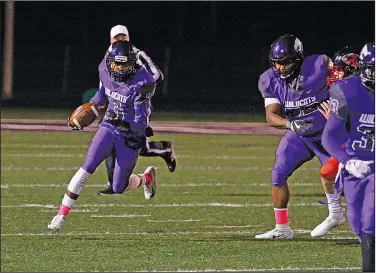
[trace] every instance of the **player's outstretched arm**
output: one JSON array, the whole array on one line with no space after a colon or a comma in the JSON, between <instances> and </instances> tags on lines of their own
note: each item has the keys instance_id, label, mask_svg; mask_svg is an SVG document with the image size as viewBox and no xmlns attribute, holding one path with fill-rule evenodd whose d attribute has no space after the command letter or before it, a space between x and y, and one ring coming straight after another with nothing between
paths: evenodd
<instances>
[{"instance_id":1,"label":"player's outstretched arm","mask_svg":"<svg viewBox=\"0 0 376 273\"><path fill-rule=\"evenodd\" d=\"M102 82L103 81L100 81L98 90L97 91L93 97L91 98L89 102L94 104L102 106L104 105L108 105L109 101L108 102L108 98L105 93L105 88Z\"/></svg>"}]
</instances>

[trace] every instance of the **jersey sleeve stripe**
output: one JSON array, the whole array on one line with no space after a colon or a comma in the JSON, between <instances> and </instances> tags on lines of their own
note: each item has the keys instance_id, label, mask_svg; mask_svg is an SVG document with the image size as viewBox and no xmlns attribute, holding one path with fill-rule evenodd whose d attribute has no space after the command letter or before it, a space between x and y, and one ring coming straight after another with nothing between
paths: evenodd
<instances>
[{"instance_id":1,"label":"jersey sleeve stripe","mask_svg":"<svg viewBox=\"0 0 376 273\"><path fill-rule=\"evenodd\" d=\"M279 100L276 98L265 98L264 103L265 101L265 107L271 104L281 104Z\"/></svg>"}]
</instances>

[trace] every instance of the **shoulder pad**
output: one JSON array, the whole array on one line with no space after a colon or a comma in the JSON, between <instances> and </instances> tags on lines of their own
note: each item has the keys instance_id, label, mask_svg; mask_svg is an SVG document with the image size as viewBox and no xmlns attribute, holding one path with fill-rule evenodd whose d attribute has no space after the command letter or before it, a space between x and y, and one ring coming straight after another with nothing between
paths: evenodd
<instances>
[{"instance_id":1,"label":"shoulder pad","mask_svg":"<svg viewBox=\"0 0 376 273\"><path fill-rule=\"evenodd\" d=\"M101 62L98 66L98 71L100 71L98 72L103 71L107 69L106 65L106 61L104 57Z\"/></svg>"},{"instance_id":2,"label":"shoulder pad","mask_svg":"<svg viewBox=\"0 0 376 273\"><path fill-rule=\"evenodd\" d=\"M271 68L270 68L264 72L264 73L260 75L258 83L258 86L259 90L264 98L270 97L271 89L271 79L274 75L274 74Z\"/></svg>"},{"instance_id":3,"label":"shoulder pad","mask_svg":"<svg viewBox=\"0 0 376 273\"><path fill-rule=\"evenodd\" d=\"M341 91L344 97L345 97L348 99L350 99L356 96L358 92L359 88L358 87L360 83L361 85L361 78L358 76L352 76L342 80L336 81L335 83Z\"/></svg>"},{"instance_id":4,"label":"shoulder pad","mask_svg":"<svg viewBox=\"0 0 376 273\"><path fill-rule=\"evenodd\" d=\"M331 110L332 111L334 115L341 119L346 120L347 114L347 102L346 97L342 88L341 87L341 83L338 83L341 81L338 81L333 83L329 89L330 100Z\"/></svg>"},{"instance_id":5,"label":"shoulder pad","mask_svg":"<svg viewBox=\"0 0 376 273\"><path fill-rule=\"evenodd\" d=\"M330 59L327 55L323 55L315 54L313 55L307 56L304 60L305 63L314 64L312 65L319 66L325 66L327 69L330 61Z\"/></svg>"}]
</instances>

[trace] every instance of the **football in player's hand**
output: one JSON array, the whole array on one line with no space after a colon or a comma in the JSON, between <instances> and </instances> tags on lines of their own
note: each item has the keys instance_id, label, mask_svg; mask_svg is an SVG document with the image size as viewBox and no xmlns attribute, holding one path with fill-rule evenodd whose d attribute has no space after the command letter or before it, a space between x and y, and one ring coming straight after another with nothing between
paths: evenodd
<instances>
[{"instance_id":1,"label":"football in player's hand","mask_svg":"<svg viewBox=\"0 0 376 273\"><path fill-rule=\"evenodd\" d=\"M99 106L92 103L85 103L74 110L68 120L68 125L74 129L78 130L82 130L85 127L89 126L99 115Z\"/></svg>"}]
</instances>

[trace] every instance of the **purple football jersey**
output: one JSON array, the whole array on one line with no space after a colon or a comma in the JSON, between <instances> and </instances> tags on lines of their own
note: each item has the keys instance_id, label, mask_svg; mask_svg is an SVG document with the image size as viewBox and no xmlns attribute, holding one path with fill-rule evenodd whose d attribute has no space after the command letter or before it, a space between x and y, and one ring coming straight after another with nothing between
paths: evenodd
<instances>
[{"instance_id":1,"label":"purple football jersey","mask_svg":"<svg viewBox=\"0 0 376 273\"><path fill-rule=\"evenodd\" d=\"M370 160L374 160L374 138L375 120L374 97L374 91L368 90L362 83L362 79L358 76L353 76L341 81L335 82L329 90L330 95L332 115L329 118L323 134L322 141L325 148L336 158L342 163L336 178L336 188L342 189L347 203L347 215L348 221L353 232L360 238L362 233L375 235L375 198L374 194L375 176L375 163L369 164L370 172L366 173L364 177L358 178L353 175L345 169L346 163L351 159L357 159L366 161ZM340 129L348 132L345 144L345 149L341 148L336 137Z\"/></svg>"},{"instance_id":2,"label":"purple football jersey","mask_svg":"<svg viewBox=\"0 0 376 273\"><path fill-rule=\"evenodd\" d=\"M287 83L286 80L280 78L271 67L260 76L259 83L259 89L263 97L275 99L283 106L285 116L289 121L298 120L311 120L313 125L311 129L306 132L304 136L309 136L316 135L322 132L325 126L326 118L319 112L318 108L321 102L329 98L328 87L326 79L329 73L328 65L329 59L326 55L312 55L305 58L302 64L299 76L290 83Z\"/></svg>"},{"instance_id":3,"label":"purple football jersey","mask_svg":"<svg viewBox=\"0 0 376 273\"><path fill-rule=\"evenodd\" d=\"M138 69L135 75L130 79L121 82L117 82L112 79L105 65L105 61L102 61L99 67L99 73L100 81L99 88L97 92L90 102L100 105L108 104L104 119L104 122L109 121L118 121L128 123L132 131L143 135L147 125L150 112L150 99L153 95L155 90L155 81L151 75L142 67Z\"/></svg>"},{"instance_id":4,"label":"purple football jersey","mask_svg":"<svg viewBox=\"0 0 376 273\"><path fill-rule=\"evenodd\" d=\"M104 57L101 62L98 66L98 72L100 73L102 71L106 71L107 69L106 64L106 60Z\"/></svg>"},{"instance_id":5,"label":"purple football jersey","mask_svg":"<svg viewBox=\"0 0 376 273\"><path fill-rule=\"evenodd\" d=\"M335 82L329 90L332 111L336 118L343 120L349 125L347 139L345 143L345 150L349 157L364 160L370 160L374 159L374 149L375 143L374 139L375 119L374 93L370 92L362 83L360 76L353 76L341 81ZM328 123L333 121L330 120Z\"/></svg>"}]
</instances>

